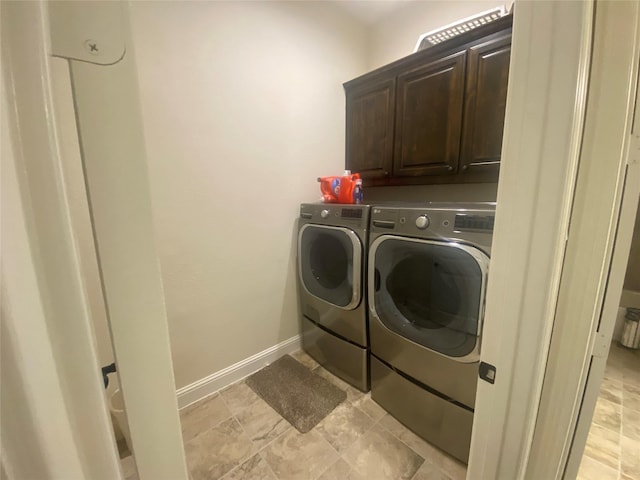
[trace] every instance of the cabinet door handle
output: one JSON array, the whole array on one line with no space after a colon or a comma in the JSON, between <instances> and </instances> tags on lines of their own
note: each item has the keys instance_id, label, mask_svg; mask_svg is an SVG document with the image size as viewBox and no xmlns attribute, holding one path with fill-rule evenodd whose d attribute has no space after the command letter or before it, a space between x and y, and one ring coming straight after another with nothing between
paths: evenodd
<instances>
[{"instance_id":1,"label":"cabinet door handle","mask_svg":"<svg viewBox=\"0 0 640 480\"><path fill-rule=\"evenodd\" d=\"M453 166L448 166L447 169L448 171L452 171L454 170Z\"/></svg>"},{"instance_id":2,"label":"cabinet door handle","mask_svg":"<svg viewBox=\"0 0 640 480\"><path fill-rule=\"evenodd\" d=\"M384 175L387 176L389 175L389 172L388 171L384 171Z\"/></svg>"},{"instance_id":3,"label":"cabinet door handle","mask_svg":"<svg viewBox=\"0 0 640 480\"><path fill-rule=\"evenodd\" d=\"M469 166L470 165L464 165L462 168L463 172L464 171L468 170Z\"/></svg>"}]
</instances>

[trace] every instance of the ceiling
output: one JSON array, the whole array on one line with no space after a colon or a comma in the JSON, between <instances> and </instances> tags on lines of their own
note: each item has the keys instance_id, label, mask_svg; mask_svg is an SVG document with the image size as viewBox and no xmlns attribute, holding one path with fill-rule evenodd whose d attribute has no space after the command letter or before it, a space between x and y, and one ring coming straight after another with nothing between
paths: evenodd
<instances>
[{"instance_id":1,"label":"ceiling","mask_svg":"<svg viewBox=\"0 0 640 480\"><path fill-rule=\"evenodd\" d=\"M368 26L374 24L382 18L392 12L413 1L414 0L339 0L335 3Z\"/></svg>"}]
</instances>

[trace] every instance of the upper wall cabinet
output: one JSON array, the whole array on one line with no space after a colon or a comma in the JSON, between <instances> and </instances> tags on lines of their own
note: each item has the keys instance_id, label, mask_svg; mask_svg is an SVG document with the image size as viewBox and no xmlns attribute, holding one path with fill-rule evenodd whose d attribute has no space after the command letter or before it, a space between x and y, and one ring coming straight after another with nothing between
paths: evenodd
<instances>
[{"instance_id":1,"label":"upper wall cabinet","mask_svg":"<svg viewBox=\"0 0 640 480\"><path fill-rule=\"evenodd\" d=\"M497 182L504 123L510 53L512 16L508 16L433 47L416 53L346 83L346 168L361 174L367 185L389 185L446 183Z\"/></svg>"},{"instance_id":2,"label":"upper wall cabinet","mask_svg":"<svg viewBox=\"0 0 640 480\"><path fill-rule=\"evenodd\" d=\"M368 178L384 178L390 174L392 166L396 81L394 77L390 78L383 78L357 86L350 90L347 100L347 131L346 142L347 156L352 164L358 166L357 171Z\"/></svg>"},{"instance_id":3,"label":"upper wall cabinet","mask_svg":"<svg viewBox=\"0 0 640 480\"><path fill-rule=\"evenodd\" d=\"M399 75L397 85L395 151L393 162L393 176L415 176L448 174L456 169L459 158L466 56L466 52L462 51Z\"/></svg>"},{"instance_id":4,"label":"upper wall cabinet","mask_svg":"<svg viewBox=\"0 0 640 480\"><path fill-rule=\"evenodd\" d=\"M468 65L462 148L461 169L464 174L480 171L492 172L497 175L499 166L505 114L510 54L511 34L476 45L469 49Z\"/></svg>"}]
</instances>

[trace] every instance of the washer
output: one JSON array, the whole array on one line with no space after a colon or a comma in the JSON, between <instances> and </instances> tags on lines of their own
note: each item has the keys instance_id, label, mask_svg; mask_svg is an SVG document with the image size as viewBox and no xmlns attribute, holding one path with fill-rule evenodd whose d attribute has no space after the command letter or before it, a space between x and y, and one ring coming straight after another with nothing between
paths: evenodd
<instances>
[{"instance_id":1,"label":"washer","mask_svg":"<svg viewBox=\"0 0 640 480\"><path fill-rule=\"evenodd\" d=\"M302 204L300 210L298 241L298 275L301 316L302 346L304 350L328 370L364 392L369 391L367 315L365 281L367 239L370 208L364 205Z\"/></svg>"},{"instance_id":2,"label":"washer","mask_svg":"<svg viewBox=\"0 0 640 480\"><path fill-rule=\"evenodd\" d=\"M479 365L484 305L495 211L494 203L471 204L431 204L421 207L372 207L370 237L368 287L371 352L371 380L372 398L418 435L466 463L468 459Z\"/></svg>"}]
</instances>

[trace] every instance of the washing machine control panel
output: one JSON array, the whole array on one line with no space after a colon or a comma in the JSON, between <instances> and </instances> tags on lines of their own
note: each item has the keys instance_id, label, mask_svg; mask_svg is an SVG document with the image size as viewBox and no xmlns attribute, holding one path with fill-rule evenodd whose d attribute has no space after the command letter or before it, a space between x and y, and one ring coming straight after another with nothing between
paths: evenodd
<instances>
[{"instance_id":1,"label":"washing machine control panel","mask_svg":"<svg viewBox=\"0 0 640 480\"><path fill-rule=\"evenodd\" d=\"M430 224L430 220L428 216L426 215L421 215L416 218L415 223L415 224L417 228L422 230L426 229L429 225Z\"/></svg>"},{"instance_id":2,"label":"washing machine control panel","mask_svg":"<svg viewBox=\"0 0 640 480\"><path fill-rule=\"evenodd\" d=\"M300 204L300 219L304 222L311 222L331 226L343 226L354 229L367 229L369 225L369 220L370 214L368 205L359 205L355 204L351 205L335 204L309 203Z\"/></svg>"}]
</instances>

